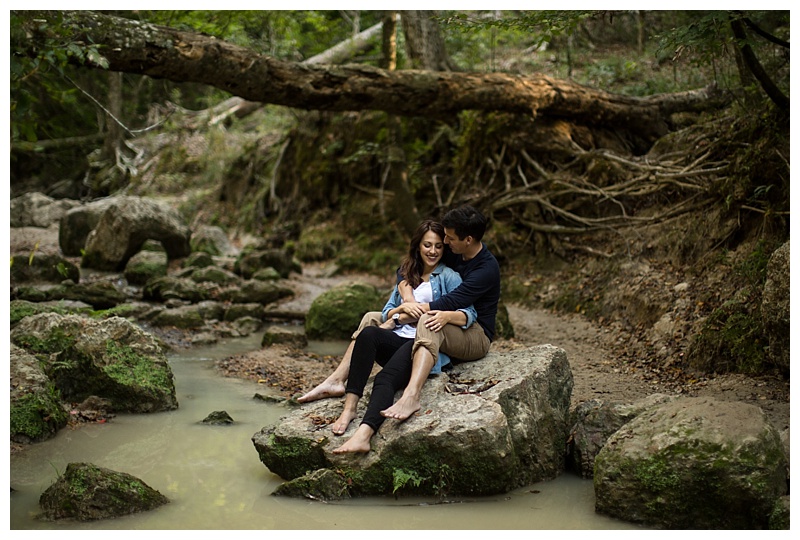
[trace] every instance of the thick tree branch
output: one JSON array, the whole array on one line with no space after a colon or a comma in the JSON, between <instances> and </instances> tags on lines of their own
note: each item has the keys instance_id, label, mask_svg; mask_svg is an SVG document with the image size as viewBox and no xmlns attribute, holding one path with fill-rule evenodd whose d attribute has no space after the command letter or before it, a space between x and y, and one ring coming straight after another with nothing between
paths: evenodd
<instances>
[{"instance_id":1,"label":"thick tree branch","mask_svg":"<svg viewBox=\"0 0 800 540\"><path fill-rule=\"evenodd\" d=\"M587 125L617 126L650 143L668 132L668 115L678 110L691 110L709 106L710 90L641 98L617 95L542 75L522 76L497 73L461 73L412 70L389 71L367 66L319 66L284 62L214 38L92 12L63 12L64 19L74 30L73 40L100 45L111 69L182 82L197 82L211 85L248 100L306 109L340 111L372 109L405 116L445 117L466 109L506 111L531 115L569 118ZM28 29L30 51L34 50L40 35L40 25L32 23Z\"/></svg>"}]
</instances>

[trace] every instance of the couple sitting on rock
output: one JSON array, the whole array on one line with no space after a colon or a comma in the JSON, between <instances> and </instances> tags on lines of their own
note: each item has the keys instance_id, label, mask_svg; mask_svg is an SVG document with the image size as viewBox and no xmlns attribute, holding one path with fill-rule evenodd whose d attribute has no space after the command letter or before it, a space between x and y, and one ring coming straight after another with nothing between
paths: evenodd
<instances>
[{"instance_id":1,"label":"couple sitting on rock","mask_svg":"<svg viewBox=\"0 0 800 540\"><path fill-rule=\"evenodd\" d=\"M302 404L324 398L345 396L344 410L332 426L333 434L343 435L357 414L357 407L375 362L383 367L375 377L371 397L361 424L349 440L336 449L333 453L369 453L371 439L386 418L404 421L421 409L420 392L429 374L438 373L454 359L470 361L482 358L487 354L495 333L495 321L500 293L500 275L498 262L481 240L486 229L487 219L473 207L467 205L447 212L440 223L427 219L419 225L411 240L409 251L398 271L398 282L382 312L370 312L365 314L339 365L328 378L298 400ZM402 396L394 403L394 394L404 388Z\"/></svg>"}]
</instances>

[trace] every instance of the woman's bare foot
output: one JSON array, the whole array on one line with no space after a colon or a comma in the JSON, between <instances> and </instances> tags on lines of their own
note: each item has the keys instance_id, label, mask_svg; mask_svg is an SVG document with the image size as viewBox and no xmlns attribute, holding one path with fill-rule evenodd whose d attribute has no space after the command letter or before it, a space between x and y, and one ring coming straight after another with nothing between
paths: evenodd
<instances>
[{"instance_id":1,"label":"woman's bare foot","mask_svg":"<svg viewBox=\"0 0 800 540\"><path fill-rule=\"evenodd\" d=\"M355 410L348 410L346 407L337 420L333 423L331 428L332 432L336 435L343 435L346 431L352 421L357 415Z\"/></svg>"},{"instance_id":2,"label":"woman's bare foot","mask_svg":"<svg viewBox=\"0 0 800 540\"><path fill-rule=\"evenodd\" d=\"M297 399L298 402L305 403L331 397L339 397L345 394L345 386L343 382L335 380L327 379L311 390Z\"/></svg>"},{"instance_id":3,"label":"woman's bare foot","mask_svg":"<svg viewBox=\"0 0 800 540\"><path fill-rule=\"evenodd\" d=\"M346 441L339 447L331 451L336 454L351 453L368 453L371 449L370 442L371 438L375 432L371 427L365 424L361 424L351 438Z\"/></svg>"},{"instance_id":4,"label":"woman's bare foot","mask_svg":"<svg viewBox=\"0 0 800 540\"><path fill-rule=\"evenodd\" d=\"M420 410L421 406L419 399L405 396L401 396L399 400L390 407L382 411L381 410L381 415L387 418L391 418L403 421L411 417L415 413Z\"/></svg>"}]
</instances>

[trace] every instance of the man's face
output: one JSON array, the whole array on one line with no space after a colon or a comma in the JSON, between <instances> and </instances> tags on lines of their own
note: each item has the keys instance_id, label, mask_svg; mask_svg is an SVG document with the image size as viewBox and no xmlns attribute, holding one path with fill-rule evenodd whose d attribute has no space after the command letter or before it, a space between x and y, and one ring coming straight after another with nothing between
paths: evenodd
<instances>
[{"instance_id":1,"label":"man's face","mask_svg":"<svg viewBox=\"0 0 800 540\"><path fill-rule=\"evenodd\" d=\"M456 234L454 229L449 228L445 228L445 235L444 242L450 246L451 250L454 254L463 254L470 242L471 237L468 236L462 240L458 238Z\"/></svg>"}]
</instances>

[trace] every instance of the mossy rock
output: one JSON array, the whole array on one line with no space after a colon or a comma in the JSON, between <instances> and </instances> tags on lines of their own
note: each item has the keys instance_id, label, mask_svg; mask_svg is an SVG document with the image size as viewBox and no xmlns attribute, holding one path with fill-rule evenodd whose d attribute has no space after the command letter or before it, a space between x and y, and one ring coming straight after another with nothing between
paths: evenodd
<instances>
[{"instance_id":1,"label":"mossy rock","mask_svg":"<svg viewBox=\"0 0 800 540\"><path fill-rule=\"evenodd\" d=\"M185 268L201 268L215 265L213 258L210 254L203 251L195 251L185 259L182 265Z\"/></svg>"},{"instance_id":2,"label":"mossy rock","mask_svg":"<svg viewBox=\"0 0 800 540\"><path fill-rule=\"evenodd\" d=\"M327 291L318 296L312 303L308 312L305 323L306 333L309 339L328 340L348 340L359 324L364 314L370 311L380 311L386 303L386 295L372 285L361 283L342 284Z\"/></svg>"},{"instance_id":3,"label":"mossy rock","mask_svg":"<svg viewBox=\"0 0 800 540\"><path fill-rule=\"evenodd\" d=\"M71 280L76 283L80 281L80 270L78 266L57 255L36 254L32 256L24 254L11 256L11 282L43 281L53 283L59 283L65 280Z\"/></svg>"},{"instance_id":4,"label":"mossy rock","mask_svg":"<svg viewBox=\"0 0 800 540\"><path fill-rule=\"evenodd\" d=\"M213 283L221 286L225 286L237 283L242 279L234 273L218 267L216 266L205 266L207 267L198 268L192 272L191 277L193 281L198 283L207 282Z\"/></svg>"},{"instance_id":5,"label":"mossy rock","mask_svg":"<svg viewBox=\"0 0 800 540\"><path fill-rule=\"evenodd\" d=\"M72 284L65 282L47 291L47 300L69 300L82 302L89 305L98 310L109 309L126 302L128 298L127 294L108 281L96 281L98 282Z\"/></svg>"},{"instance_id":6,"label":"mossy rock","mask_svg":"<svg viewBox=\"0 0 800 540\"><path fill-rule=\"evenodd\" d=\"M297 348L303 348L307 346L308 342L306 335L303 332L283 326L279 326L273 325L268 328L263 335L261 345L262 349L277 344L285 344Z\"/></svg>"},{"instance_id":7,"label":"mossy rock","mask_svg":"<svg viewBox=\"0 0 800 540\"><path fill-rule=\"evenodd\" d=\"M46 375L64 399L74 402L83 400L91 396L98 396L109 400L117 411L132 412L148 412L172 410L178 407L172 372L162 348L153 337L128 320L118 317L101 320L95 320L75 315L62 315L44 313L24 318L11 332L11 342L38 358Z\"/></svg>"},{"instance_id":8,"label":"mossy rock","mask_svg":"<svg viewBox=\"0 0 800 540\"><path fill-rule=\"evenodd\" d=\"M60 402L60 395L49 380L41 367L37 358L26 350L12 344L10 352L10 371L11 381L10 404L10 440L24 443L41 441L50 437L67 424L68 415Z\"/></svg>"},{"instance_id":9,"label":"mossy rock","mask_svg":"<svg viewBox=\"0 0 800 540\"><path fill-rule=\"evenodd\" d=\"M171 299L187 300L191 302L198 302L206 299L207 294L193 281L189 279L183 279L170 276L165 276L150 280L145 285L142 291L142 300L149 301L162 302Z\"/></svg>"},{"instance_id":10,"label":"mossy rock","mask_svg":"<svg viewBox=\"0 0 800 540\"><path fill-rule=\"evenodd\" d=\"M281 275L278 271L271 267L266 267L268 268L261 269L257 271L253 274L252 279L260 281L276 281L281 279Z\"/></svg>"},{"instance_id":11,"label":"mossy rock","mask_svg":"<svg viewBox=\"0 0 800 540\"><path fill-rule=\"evenodd\" d=\"M134 476L104 468L88 463L69 463L64 473L40 496L39 503L45 518L50 520L71 519L79 521L90 521L111 518L154 509L168 503L169 499Z\"/></svg>"},{"instance_id":12,"label":"mossy rock","mask_svg":"<svg viewBox=\"0 0 800 540\"><path fill-rule=\"evenodd\" d=\"M167 256L162 247L162 251L146 250L141 251L132 257L127 263L124 271L124 275L128 283L135 285L143 285L153 278L167 276L168 264Z\"/></svg>"}]
</instances>

